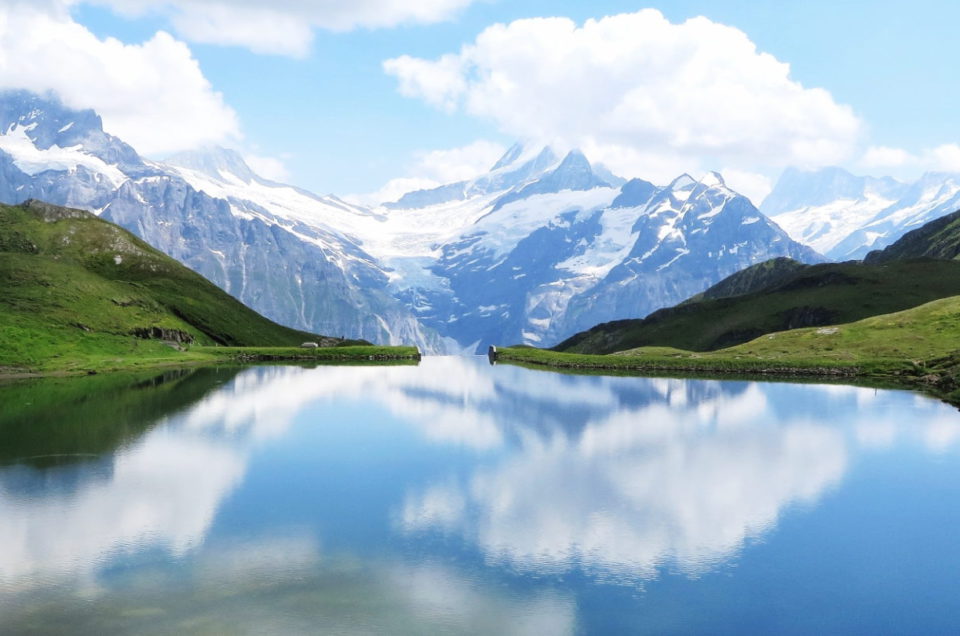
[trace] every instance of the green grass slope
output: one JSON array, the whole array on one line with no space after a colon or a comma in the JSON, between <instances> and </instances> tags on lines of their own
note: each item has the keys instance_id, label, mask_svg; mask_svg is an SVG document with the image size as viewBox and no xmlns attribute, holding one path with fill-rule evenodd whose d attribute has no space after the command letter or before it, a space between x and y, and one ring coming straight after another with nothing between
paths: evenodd
<instances>
[{"instance_id":1,"label":"green grass slope","mask_svg":"<svg viewBox=\"0 0 960 636\"><path fill-rule=\"evenodd\" d=\"M32 201L19 206L0 205L0 373L96 367L98 360L122 357L147 358L170 358L176 351L166 343L208 345L294 347L307 340L316 341L321 337L284 327L261 316L196 273L158 251L121 228L82 211ZM339 344L334 339L326 339L325 344Z\"/></svg>"},{"instance_id":2,"label":"green grass slope","mask_svg":"<svg viewBox=\"0 0 960 636\"><path fill-rule=\"evenodd\" d=\"M711 351L747 342L764 334L803 327L841 324L910 308L938 299L960 294L960 261L916 260L869 265L854 262L808 266L795 270L759 291L737 296L699 300L660 310L641 320L630 320L601 324L562 343L555 348L560 352L605 354L643 346L665 346L694 351Z\"/></svg>"},{"instance_id":3,"label":"green grass slope","mask_svg":"<svg viewBox=\"0 0 960 636\"><path fill-rule=\"evenodd\" d=\"M575 369L604 369L645 372L772 374L881 378L912 386L919 386L953 403L960 403L960 295L934 301L903 311L871 317L859 321L827 327L812 327L768 334L744 344L712 352L695 352L663 347L642 347L608 355L565 353L536 349L507 348L498 352L498 360Z\"/></svg>"},{"instance_id":4,"label":"green grass slope","mask_svg":"<svg viewBox=\"0 0 960 636\"><path fill-rule=\"evenodd\" d=\"M683 304L739 296L761 291L783 282L810 266L795 260L784 257L778 257L753 265L731 275L701 293L694 296L687 300Z\"/></svg>"},{"instance_id":5,"label":"green grass slope","mask_svg":"<svg viewBox=\"0 0 960 636\"><path fill-rule=\"evenodd\" d=\"M903 311L871 317L851 323L827 327L801 329L765 335L750 342L706 355L743 356L769 360L810 360L861 363L875 361L907 361L920 364L924 362L956 354L960 349L960 295L934 301Z\"/></svg>"},{"instance_id":6,"label":"green grass slope","mask_svg":"<svg viewBox=\"0 0 960 636\"><path fill-rule=\"evenodd\" d=\"M864 260L869 265L914 258L932 258L946 260L955 260L960 258L960 210L930 222L921 227L906 234L894 243L883 250L870 252Z\"/></svg>"},{"instance_id":7,"label":"green grass slope","mask_svg":"<svg viewBox=\"0 0 960 636\"><path fill-rule=\"evenodd\" d=\"M577 334L556 346L553 350L572 353L605 354L643 346L666 346L695 351L711 351L747 342L764 334L804 327L835 325L911 308L935 300L960 294L960 215L959 211L935 220L905 235L884 250L871 252L864 261L807 266L788 259L775 259L746 268L677 306L660 310L643 319L623 320L601 324Z\"/></svg>"}]
</instances>

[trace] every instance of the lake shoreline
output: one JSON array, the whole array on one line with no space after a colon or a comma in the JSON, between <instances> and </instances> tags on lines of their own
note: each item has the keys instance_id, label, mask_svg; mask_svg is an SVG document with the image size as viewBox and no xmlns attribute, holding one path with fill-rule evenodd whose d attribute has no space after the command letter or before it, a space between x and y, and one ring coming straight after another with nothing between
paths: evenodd
<instances>
[{"instance_id":1,"label":"lake shoreline","mask_svg":"<svg viewBox=\"0 0 960 636\"><path fill-rule=\"evenodd\" d=\"M791 361L724 357L701 358L694 354L680 357L609 354L605 355L571 354L533 348L510 347L496 350L492 355L495 361L546 368L591 371L620 371L634 373L675 374L685 377L709 375L714 377L745 376L776 378L818 379L843 381L856 379L881 382L890 386L921 392L960 409L960 385L956 377L957 361L951 357L942 358L926 364L901 360L876 360L848 363L820 360Z\"/></svg>"},{"instance_id":2,"label":"lake shoreline","mask_svg":"<svg viewBox=\"0 0 960 636\"><path fill-rule=\"evenodd\" d=\"M230 363L247 364L259 362L338 363L403 363L418 362L422 356L417 347L399 346L360 346L326 347L311 349L288 347L194 347L182 352L171 351L171 357L114 357L65 360L63 367L19 370L10 366L0 370L0 381L37 378L82 376L103 373L124 372Z\"/></svg>"}]
</instances>

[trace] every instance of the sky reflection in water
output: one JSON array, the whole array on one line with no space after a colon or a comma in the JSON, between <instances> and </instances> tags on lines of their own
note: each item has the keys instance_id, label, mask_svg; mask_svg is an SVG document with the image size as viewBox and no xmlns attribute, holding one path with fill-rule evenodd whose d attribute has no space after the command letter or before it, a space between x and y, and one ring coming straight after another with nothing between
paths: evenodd
<instances>
[{"instance_id":1,"label":"sky reflection in water","mask_svg":"<svg viewBox=\"0 0 960 636\"><path fill-rule=\"evenodd\" d=\"M952 408L913 394L852 387L563 375L504 366L490 367L480 358L426 358L419 367L275 367L196 373L221 376L195 398L150 416L141 431L100 455L43 467L17 457L0 466L0 609L7 625L23 631L70 626L70 631L275 633L304 631L564 633L610 629L701 631L706 625L685 605L710 590L702 613L731 617L717 632L776 624L771 611L741 610L730 590L759 590L777 557L816 555L819 545L777 525L787 518L831 527L837 515L825 500L871 503L878 494L853 475L891 475L892 459L905 469L937 465L955 475L960 419ZM3 422L0 438L19 430ZM63 451L51 440L50 455Z\"/></svg>"}]
</instances>

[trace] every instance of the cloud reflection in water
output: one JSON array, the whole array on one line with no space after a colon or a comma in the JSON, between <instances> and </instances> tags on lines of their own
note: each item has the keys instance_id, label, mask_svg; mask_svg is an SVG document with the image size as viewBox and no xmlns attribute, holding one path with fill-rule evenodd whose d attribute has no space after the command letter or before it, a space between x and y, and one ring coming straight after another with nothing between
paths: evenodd
<instances>
[{"instance_id":1,"label":"cloud reflection in water","mask_svg":"<svg viewBox=\"0 0 960 636\"><path fill-rule=\"evenodd\" d=\"M670 565L692 574L735 553L748 537L759 535L774 524L784 508L794 503L810 503L843 478L848 460L844 434L837 429L807 421L779 425L770 415L764 393L756 383L732 393L719 383L601 378L588 379L610 391L599 403L612 405L607 411L597 410L577 431L523 432L516 452L498 466L479 469L464 482L450 479L408 495L400 516L404 531L440 530L460 533L477 544L492 562L504 563L523 571L562 572L578 566L605 578L653 578L660 566ZM653 389L633 406L608 398L636 381L649 384ZM535 431L537 425L518 424Z\"/></svg>"},{"instance_id":2,"label":"cloud reflection in water","mask_svg":"<svg viewBox=\"0 0 960 636\"><path fill-rule=\"evenodd\" d=\"M171 414L137 440L79 471L72 488L21 488L24 479L45 483L61 479L56 469L45 472L18 466L0 467L0 588L19 589L73 576L91 578L116 556L158 549L208 565L212 547L203 545L227 496L241 492L252 458L265 443L291 435L294 422L320 417L330 406L389 412L435 450L450 446L469 450L469 469L408 478L405 495L377 519L394 518L396 531L415 542L423 532L461 537L479 549L489 563L540 574L581 569L600 579L654 578L666 567L695 575L736 555L750 538L769 532L790 506L812 504L841 482L855 450L879 451L900 440L914 440L929 452L946 452L960 439L960 427L951 409L921 397L849 387L563 375L504 366L488 367L470 358L426 358L419 367L264 367L245 371L183 412ZM458 575L425 563L386 565L411 580L409 607L434 604L429 590ZM550 597L543 607L568 606Z\"/></svg>"}]
</instances>

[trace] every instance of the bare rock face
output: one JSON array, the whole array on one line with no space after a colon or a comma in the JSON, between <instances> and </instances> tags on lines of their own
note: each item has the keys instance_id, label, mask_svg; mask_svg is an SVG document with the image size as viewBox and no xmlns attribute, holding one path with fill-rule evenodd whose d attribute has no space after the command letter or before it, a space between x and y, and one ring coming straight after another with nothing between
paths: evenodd
<instances>
[{"instance_id":1,"label":"bare rock face","mask_svg":"<svg viewBox=\"0 0 960 636\"><path fill-rule=\"evenodd\" d=\"M221 149L172 157L164 164L142 160L130 146L104 132L99 118L91 111L77 111L36 95L0 92L0 131L20 136L31 154L19 156L15 147L0 151L0 202L18 203L27 197L90 210L126 229L202 275L259 313L281 324L313 333L334 333L382 344L410 344L428 352L484 351L489 343L520 343L547 347L598 323L643 316L686 299L747 266L779 256L809 263L821 258L792 239L745 198L727 187L718 173L695 179L685 174L662 188L641 180L625 182L574 149L562 157L549 148L515 146L484 175L431 190L409 193L395 203L373 211L262 179L234 152ZM40 207L38 213L51 220L82 212ZM40 166L34 157L57 147L57 161ZM127 249L119 244L111 256L122 259Z\"/></svg>"},{"instance_id":2,"label":"bare rock face","mask_svg":"<svg viewBox=\"0 0 960 636\"><path fill-rule=\"evenodd\" d=\"M34 199L28 199L22 203L22 207L28 209L45 222L53 222L68 219L97 218L91 213L84 210L55 205L42 201Z\"/></svg>"},{"instance_id":3,"label":"bare rock face","mask_svg":"<svg viewBox=\"0 0 960 636\"><path fill-rule=\"evenodd\" d=\"M175 343L179 345L192 344L196 339L189 333L181 330L165 328L154 326L137 328L132 331L132 335L140 339L159 340L166 342Z\"/></svg>"},{"instance_id":4,"label":"bare rock face","mask_svg":"<svg viewBox=\"0 0 960 636\"><path fill-rule=\"evenodd\" d=\"M20 91L0 91L0 134L22 134L33 147L32 152L41 154L53 148L67 149L75 166L61 160L46 166L28 162L11 151L0 150L0 202L15 205L22 203L46 222L90 216L83 208L119 225L200 274L263 315L279 323L314 333L333 333L384 344L411 344L433 352L444 347L436 333L422 325L407 307L387 290L389 275L356 241L332 227L293 226L248 201L214 197L192 186L171 167L143 160L131 146L105 132L95 112L71 109L51 98ZM243 179L258 179L235 153L225 151L215 158ZM190 163L193 168L216 172L221 163ZM35 251L35 246L20 244L3 247L25 252ZM122 255L129 253L129 246L109 246Z\"/></svg>"},{"instance_id":5,"label":"bare rock face","mask_svg":"<svg viewBox=\"0 0 960 636\"><path fill-rule=\"evenodd\" d=\"M813 327L832 324L836 321L837 312L829 310L823 307L819 307L804 306L802 307L795 307L782 313L783 329L788 330L807 327Z\"/></svg>"}]
</instances>

